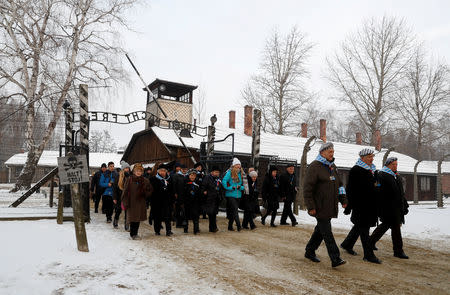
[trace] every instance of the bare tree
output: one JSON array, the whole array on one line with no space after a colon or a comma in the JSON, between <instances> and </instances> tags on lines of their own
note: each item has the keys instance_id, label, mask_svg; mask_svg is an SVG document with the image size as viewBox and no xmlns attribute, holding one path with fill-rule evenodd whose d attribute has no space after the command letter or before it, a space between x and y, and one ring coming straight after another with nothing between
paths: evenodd
<instances>
[{"instance_id":1,"label":"bare tree","mask_svg":"<svg viewBox=\"0 0 450 295\"><path fill-rule=\"evenodd\" d=\"M114 140L111 136L109 132L110 131L105 130L101 131L94 130L90 135L89 142L89 148L90 152L94 152L113 153L117 152L117 146Z\"/></svg>"},{"instance_id":2,"label":"bare tree","mask_svg":"<svg viewBox=\"0 0 450 295\"><path fill-rule=\"evenodd\" d=\"M295 133L297 127L300 120L298 113L306 102L312 98L303 87L303 80L307 76L306 61L313 45L306 40L306 35L301 32L294 26L291 31L285 36L281 36L276 30L266 42L262 57L262 61L260 65L259 73L253 76L241 93L243 100L248 104L261 110L262 114L262 125L263 130L273 132L278 134Z\"/></svg>"},{"instance_id":3,"label":"bare tree","mask_svg":"<svg viewBox=\"0 0 450 295\"><path fill-rule=\"evenodd\" d=\"M4 0L0 6L0 88L11 98L21 100L25 106L26 119L25 144L28 153L27 160L19 176L14 190L29 187L38 161L61 115L63 102L76 96L75 90L79 83L94 84L105 84L111 81L117 81L123 77L120 60L117 56L123 51L117 42L118 29L126 25L123 16L123 12L135 4L135 0L96 1L92 0L47 0L43 1L31 0ZM34 135L37 131L35 120L36 112L45 112L50 119L43 130L43 135L36 139Z\"/></svg>"},{"instance_id":4,"label":"bare tree","mask_svg":"<svg viewBox=\"0 0 450 295\"><path fill-rule=\"evenodd\" d=\"M365 137L371 137L376 130L383 130L388 122L386 114L392 109L398 88L398 83L411 59L411 52L414 41L404 22L393 17L384 17L380 20L371 19L363 24L362 28L343 42L340 48L340 52L336 53L333 58L327 59L330 72L329 79L339 92L341 100L351 105L357 115L370 133ZM374 144L373 137L371 141Z\"/></svg>"},{"instance_id":5,"label":"bare tree","mask_svg":"<svg viewBox=\"0 0 450 295\"><path fill-rule=\"evenodd\" d=\"M197 119L198 124L202 124L205 119L206 115L206 94L204 90L203 89L199 89L197 93L196 99L193 106L194 108L194 118Z\"/></svg>"},{"instance_id":6,"label":"bare tree","mask_svg":"<svg viewBox=\"0 0 450 295\"><path fill-rule=\"evenodd\" d=\"M438 61L434 64L425 62L426 54L422 46L419 46L415 51L412 62L403 75L405 83L402 88L398 93L396 103L396 108L399 112L408 129L412 132L416 140L414 156L420 159L424 159L422 154L424 145L429 145L438 139L450 134L448 129L440 130L438 122L448 119L448 114L450 99L450 79L448 66Z\"/></svg>"}]
</instances>

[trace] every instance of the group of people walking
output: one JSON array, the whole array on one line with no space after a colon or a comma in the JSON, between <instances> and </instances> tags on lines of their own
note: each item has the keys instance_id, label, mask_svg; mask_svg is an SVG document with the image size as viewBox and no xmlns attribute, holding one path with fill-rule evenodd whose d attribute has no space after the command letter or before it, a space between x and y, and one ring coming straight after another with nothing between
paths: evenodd
<instances>
[{"instance_id":1,"label":"group of people walking","mask_svg":"<svg viewBox=\"0 0 450 295\"><path fill-rule=\"evenodd\" d=\"M200 232L200 216L209 220L209 231L214 233L218 231L216 219L220 203L225 200L229 231L248 229L256 229L254 218L261 214L261 223L265 226L266 218L270 216L270 227L276 227L275 221L280 202L285 202L279 225L289 225L286 218L290 218L292 227L298 224L291 208L298 191L297 178L294 172L294 165L287 165L285 173L279 173L278 167L270 166L265 176L260 190L258 183L258 172L252 167L245 173L238 158L234 158L229 169L222 174L218 167L213 166L205 176L203 164L197 162L192 170L176 162L173 171L169 165L162 163L146 169L139 163L131 166L122 160L120 172L116 171L113 163L103 164L100 170L92 176L91 189L96 214L102 199L102 211L106 216L106 221L117 228L121 212L125 210L125 229L130 232L131 239L140 239L138 232L140 222L147 220L147 210L150 206L149 222L153 227L156 235L160 235L164 227L167 236L172 236L172 221L187 234L192 221L194 235ZM320 148L318 157L309 165L303 188L304 199L308 214L316 218L317 224L305 250L305 257L314 262L321 262L315 253L324 239L333 268L344 264L331 229L331 219L338 216L338 203L341 202L345 214L350 214L353 227L340 246L349 254L357 255L353 248L359 236L364 250L363 260L374 263L381 263L374 253L377 241L391 228L394 253L395 257L407 259L403 247L400 227L405 221L404 217L408 212L408 204L404 196L402 180L397 171L397 159L392 157L387 159L383 168L379 172L373 163L374 150L366 148L360 151L359 158L350 171L346 187L334 163L334 147L332 143L324 143ZM377 225L379 217L381 222L369 236L370 227ZM242 225L238 212L239 208L244 211ZM261 196L264 210L260 210L259 196Z\"/></svg>"},{"instance_id":2,"label":"group of people walking","mask_svg":"<svg viewBox=\"0 0 450 295\"><path fill-rule=\"evenodd\" d=\"M364 253L363 260L373 263L380 264L381 262L373 252L377 250L376 243L390 227L391 227L394 256L403 259L408 259L408 256L404 253L400 228L405 221L404 217L408 212L408 204L405 198L402 180L397 171L398 158L393 157L387 158L382 169L378 172L373 162L375 150L365 148L359 152L359 158L350 171L346 187L345 188L334 163L334 147L332 143L324 143L320 148L320 152L316 159L309 166L304 187L304 196L309 215L316 217L317 224L305 250L305 257L314 262L321 262L315 253L320 244L324 240L333 268L346 263L340 256L340 252L331 230L331 218L337 218L339 201L345 209L344 214L351 214L351 220L353 226L346 238L341 244L341 248L351 255L357 255L353 247L360 236ZM370 236L369 229L377 225L379 217L382 223L378 225Z\"/></svg>"}]
</instances>

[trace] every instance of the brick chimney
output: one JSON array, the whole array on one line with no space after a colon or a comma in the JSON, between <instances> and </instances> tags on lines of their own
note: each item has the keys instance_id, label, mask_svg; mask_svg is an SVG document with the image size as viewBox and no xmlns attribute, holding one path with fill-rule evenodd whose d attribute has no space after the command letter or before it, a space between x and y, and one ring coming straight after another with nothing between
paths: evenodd
<instances>
[{"instance_id":1,"label":"brick chimney","mask_svg":"<svg viewBox=\"0 0 450 295\"><path fill-rule=\"evenodd\" d=\"M229 111L229 128L234 129L235 129L235 120L236 112L234 110L230 110L232 111Z\"/></svg>"},{"instance_id":2,"label":"brick chimney","mask_svg":"<svg viewBox=\"0 0 450 295\"><path fill-rule=\"evenodd\" d=\"M324 119L320 119L320 139L324 142L326 142L326 120Z\"/></svg>"},{"instance_id":3,"label":"brick chimney","mask_svg":"<svg viewBox=\"0 0 450 295\"><path fill-rule=\"evenodd\" d=\"M374 134L374 141L373 139L375 146L375 148L377 151L381 151L381 134L380 130L376 130Z\"/></svg>"},{"instance_id":4,"label":"brick chimney","mask_svg":"<svg viewBox=\"0 0 450 295\"><path fill-rule=\"evenodd\" d=\"M356 144L358 145L362 145L362 136L361 132L357 132L356 135Z\"/></svg>"},{"instance_id":5,"label":"brick chimney","mask_svg":"<svg viewBox=\"0 0 450 295\"><path fill-rule=\"evenodd\" d=\"M253 108L252 106L246 105L244 108L244 133L248 136L252 136L252 128L253 112Z\"/></svg>"},{"instance_id":6,"label":"brick chimney","mask_svg":"<svg viewBox=\"0 0 450 295\"><path fill-rule=\"evenodd\" d=\"M307 123L302 123L301 126L301 137L306 138L307 138L307 125L308 127Z\"/></svg>"}]
</instances>

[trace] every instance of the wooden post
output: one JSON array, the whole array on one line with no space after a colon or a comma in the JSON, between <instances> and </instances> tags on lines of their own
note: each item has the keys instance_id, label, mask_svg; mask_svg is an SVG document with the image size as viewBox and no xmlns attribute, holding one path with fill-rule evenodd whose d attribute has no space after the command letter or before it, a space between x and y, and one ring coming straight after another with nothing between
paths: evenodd
<instances>
[{"instance_id":1,"label":"wooden post","mask_svg":"<svg viewBox=\"0 0 450 295\"><path fill-rule=\"evenodd\" d=\"M64 194L63 192L59 192L58 197L58 201L57 218L57 224L63 224L63 217L64 199Z\"/></svg>"},{"instance_id":2,"label":"wooden post","mask_svg":"<svg viewBox=\"0 0 450 295\"><path fill-rule=\"evenodd\" d=\"M252 138L252 159L251 157L252 164L256 171L260 170L259 169L260 149L261 117L261 111L258 109L254 109L253 111Z\"/></svg>"},{"instance_id":3,"label":"wooden post","mask_svg":"<svg viewBox=\"0 0 450 295\"><path fill-rule=\"evenodd\" d=\"M73 110L71 107L67 107L65 111L66 118L65 141L65 155L68 155L73 149ZM65 203L64 202L64 207L72 207L70 192L70 186L68 185L64 185L63 188L63 194L64 192L65 196L63 199Z\"/></svg>"},{"instance_id":4,"label":"wooden post","mask_svg":"<svg viewBox=\"0 0 450 295\"><path fill-rule=\"evenodd\" d=\"M53 176L50 181L51 181L50 186L50 192L49 201L49 205L52 209L53 205L54 193L54 176Z\"/></svg>"},{"instance_id":5,"label":"wooden post","mask_svg":"<svg viewBox=\"0 0 450 295\"><path fill-rule=\"evenodd\" d=\"M316 138L315 136L311 136L306 143L305 143L301 160L300 172L299 179L299 191L297 195L298 200L300 207L301 210L305 210L306 208L304 203L304 199L303 190L305 180L307 171L307 154L311 148L310 147L311 142Z\"/></svg>"},{"instance_id":6,"label":"wooden post","mask_svg":"<svg viewBox=\"0 0 450 295\"><path fill-rule=\"evenodd\" d=\"M389 156L390 152L395 150L395 148L394 147L390 147L385 153L383 157L382 163L381 165L383 168L384 164Z\"/></svg>"},{"instance_id":7,"label":"wooden post","mask_svg":"<svg viewBox=\"0 0 450 295\"><path fill-rule=\"evenodd\" d=\"M74 222L78 250L84 252L89 252L84 220L83 207L83 203L80 194L80 184L70 184L71 189L72 203Z\"/></svg>"},{"instance_id":8,"label":"wooden post","mask_svg":"<svg viewBox=\"0 0 450 295\"><path fill-rule=\"evenodd\" d=\"M442 171L441 169L442 163L445 159L445 158L450 156L450 154L446 154L448 155L444 155L438 162L438 166L437 183L436 195L437 193L437 207L439 208L443 208L443 204L442 185L441 179L442 177Z\"/></svg>"},{"instance_id":9,"label":"wooden post","mask_svg":"<svg viewBox=\"0 0 450 295\"><path fill-rule=\"evenodd\" d=\"M418 160L415 165L414 167L413 180L413 200L414 204L418 204L419 197L418 194L418 185L417 170L419 163L423 160Z\"/></svg>"},{"instance_id":10,"label":"wooden post","mask_svg":"<svg viewBox=\"0 0 450 295\"><path fill-rule=\"evenodd\" d=\"M80 111L80 132L81 154L86 154L87 162L89 168L89 129L88 106L88 85L82 83L79 87ZM83 201L83 209L84 217L86 222L90 222L89 182L80 184L81 190L81 197Z\"/></svg>"}]
</instances>

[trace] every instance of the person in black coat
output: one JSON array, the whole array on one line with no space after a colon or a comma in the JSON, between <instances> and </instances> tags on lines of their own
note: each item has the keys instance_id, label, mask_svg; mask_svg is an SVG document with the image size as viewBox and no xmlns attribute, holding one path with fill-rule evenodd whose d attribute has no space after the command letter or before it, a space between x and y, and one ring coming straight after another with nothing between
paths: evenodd
<instances>
[{"instance_id":1,"label":"person in black coat","mask_svg":"<svg viewBox=\"0 0 450 295\"><path fill-rule=\"evenodd\" d=\"M193 169L188 172L188 177L186 180L184 187L184 192L182 198L182 205L184 208L185 218L184 233L188 233L188 224L189 220L193 220L194 230L194 234L200 233L199 224L199 217L201 209L202 197L200 186L195 182L197 176L197 172Z\"/></svg>"},{"instance_id":2,"label":"person in black coat","mask_svg":"<svg viewBox=\"0 0 450 295\"><path fill-rule=\"evenodd\" d=\"M185 184L187 175L186 174L186 166L181 164L175 168L179 167L180 169L172 174L171 177L173 181L173 185L175 201L175 212L176 228L185 228L185 221L184 212L182 206L181 207L182 202L181 198L183 197L184 189Z\"/></svg>"},{"instance_id":3,"label":"person in black coat","mask_svg":"<svg viewBox=\"0 0 450 295\"><path fill-rule=\"evenodd\" d=\"M263 200L266 205L266 213L262 216L261 221L262 224L265 225L265 220L268 215L271 214L271 222L270 227L276 227L276 225L274 224L277 213L277 209L279 208L280 190L280 183L278 173L278 168L274 166L271 166L268 173L267 173L263 182L262 193Z\"/></svg>"},{"instance_id":4,"label":"person in black coat","mask_svg":"<svg viewBox=\"0 0 450 295\"><path fill-rule=\"evenodd\" d=\"M202 186L201 186L204 197L204 201L203 205L205 211L208 216L209 222L209 232L217 232L218 230L216 220L216 216L218 213L218 209L221 198L221 191L222 185L219 177L220 173L219 167L213 166L209 175L205 176L203 179Z\"/></svg>"},{"instance_id":5,"label":"person in black coat","mask_svg":"<svg viewBox=\"0 0 450 295\"><path fill-rule=\"evenodd\" d=\"M280 225L290 225L286 221L288 216L290 218L292 226L296 226L298 223L292 211L292 205L296 197L297 191L297 178L294 172L295 169L293 164L286 167L286 172L280 176L280 184L282 200L284 200L283 212L280 221Z\"/></svg>"},{"instance_id":6,"label":"person in black coat","mask_svg":"<svg viewBox=\"0 0 450 295\"><path fill-rule=\"evenodd\" d=\"M250 225L250 229L255 230L256 226L253 220L254 216L259 210L259 206L258 201L259 191L257 185L257 179L258 175L256 171L251 171L247 177L248 188L249 194L245 193L241 201L241 206L244 211L244 216L242 225L244 229L249 229L248 225Z\"/></svg>"},{"instance_id":7,"label":"person in black coat","mask_svg":"<svg viewBox=\"0 0 450 295\"><path fill-rule=\"evenodd\" d=\"M377 214L376 197L377 181L376 183L375 165L373 165L374 154L374 150L366 148L359 152L360 158L355 165L351 168L346 189L348 201L348 205L345 212L347 215L351 210L351 220L354 225L344 241L342 242L341 247L347 251L350 255L357 255L353 248L359 236L363 245L364 255L364 260L370 262L378 264L382 262L374 255L373 248L369 243L369 229L376 225L378 219Z\"/></svg>"},{"instance_id":8,"label":"person in black coat","mask_svg":"<svg viewBox=\"0 0 450 295\"><path fill-rule=\"evenodd\" d=\"M203 179L205 176L203 164L200 162L198 162L194 164L194 168L197 173L197 176L195 182L200 186L202 185L203 181ZM204 206L202 206L201 211L202 217L203 219L207 219L206 212L204 209Z\"/></svg>"},{"instance_id":9,"label":"person in black coat","mask_svg":"<svg viewBox=\"0 0 450 295\"><path fill-rule=\"evenodd\" d=\"M173 203L173 195L172 180L168 174L168 167L164 164L160 164L157 170L157 174L149 179L154 190L150 200L152 216L155 234L160 236L161 224L164 220L166 229L166 235L170 236L174 234L171 230L171 211Z\"/></svg>"},{"instance_id":10,"label":"person in black coat","mask_svg":"<svg viewBox=\"0 0 450 295\"><path fill-rule=\"evenodd\" d=\"M106 162L101 164L101 169L94 174L91 181L90 192L91 192L91 196L94 202L95 209L95 213L98 213L98 209L101 197L104 191L104 188L100 186L99 182L102 174L106 172L107 168Z\"/></svg>"},{"instance_id":11,"label":"person in black coat","mask_svg":"<svg viewBox=\"0 0 450 295\"><path fill-rule=\"evenodd\" d=\"M409 206L406 200L401 177L397 172L397 158L391 157L386 160L385 165L378 175L378 179L380 184L379 199L379 210L381 222L374 231L371 236L369 241L374 249L376 243L390 227L391 230L391 234L393 246L394 256L399 258L406 259L410 258L403 252L403 245L401 233L401 225L405 223L405 219L404 217L408 212L408 208Z\"/></svg>"}]
</instances>

